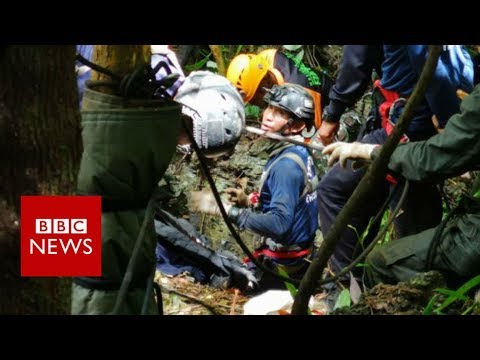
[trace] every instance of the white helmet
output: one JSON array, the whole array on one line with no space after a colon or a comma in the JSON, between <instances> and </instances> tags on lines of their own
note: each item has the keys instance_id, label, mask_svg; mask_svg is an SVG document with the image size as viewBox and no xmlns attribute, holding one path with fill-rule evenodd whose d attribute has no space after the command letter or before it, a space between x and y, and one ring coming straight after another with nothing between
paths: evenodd
<instances>
[{"instance_id":1,"label":"white helmet","mask_svg":"<svg viewBox=\"0 0 480 360\"><path fill-rule=\"evenodd\" d=\"M231 152L238 141L245 126L245 110L243 101L239 93L226 77L206 71L194 71L186 78L184 83L179 89L174 100L183 105L182 112L193 120L193 134L196 142L206 157L216 157Z\"/></svg>"}]
</instances>

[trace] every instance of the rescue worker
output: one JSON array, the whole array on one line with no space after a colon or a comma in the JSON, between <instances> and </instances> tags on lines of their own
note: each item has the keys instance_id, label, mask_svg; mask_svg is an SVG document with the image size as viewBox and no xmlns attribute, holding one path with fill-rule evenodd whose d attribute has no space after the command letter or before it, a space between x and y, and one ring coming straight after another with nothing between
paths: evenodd
<instances>
[{"instance_id":1,"label":"rescue worker","mask_svg":"<svg viewBox=\"0 0 480 360\"><path fill-rule=\"evenodd\" d=\"M98 93L86 87L84 105L87 111L82 111L82 119L84 147L77 184L80 193L102 195L102 278L75 277L72 292L72 314L110 314L114 310L119 314L157 314L151 286L155 262L156 237L153 220L153 196L159 180L165 172L175 149L177 133L181 127L180 116L185 115L199 148L209 157L218 156L233 149L241 134L245 123L244 101L233 85L225 77L205 71L198 71L190 74L177 92L175 100L178 104L161 100L139 100L135 103L125 101L123 97ZM143 239L132 273L126 274L138 237L143 232ZM106 96L109 104L116 106L115 110L94 107ZM130 277L130 284L123 299L119 296L121 287ZM142 106L131 108L140 101Z\"/></svg>"},{"instance_id":2,"label":"rescue worker","mask_svg":"<svg viewBox=\"0 0 480 360\"><path fill-rule=\"evenodd\" d=\"M282 85L285 83L291 83L300 85L307 89L314 100L316 112L315 117L315 129L320 128L322 105L328 104L328 95L332 81L328 75L324 73L319 74L298 59L293 54L283 52L276 49L268 49L261 51L258 55L248 54L241 54L234 58L230 64L227 71L227 78L237 87L244 98L244 101L253 105L262 106L265 93L264 87L269 89L274 85Z\"/></svg>"},{"instance_id":3,"label":"rescue worker","mask_svg":"<svg viewBox=\"0 0 480 360\"><path fill-rule=\"evenodd\" d=\"M375 83L375 97L380 98L377 102L382 127L366 135L360 142L371 144L383 144L397 121L407 99L412 92L426 59L428 45L384 45L382 50L377 46L357 45L346 46L338 78L331 92L331 99L322 116L323 122L319 132L327 144L338 126L339 114L359 97L371 77L372 69L378 67L378 58L383 51L383 59L381 67L381 79ZM459 100L456 95L457 88L469 92L472 88L473 76L472 61L463 46L446 46L439 59L433 79L420 106L415 110L415 114L406 133L406 139L413 142L427 139L437 133L431 121L432 115L436 115L443 127L449 118L459 110ZM396 221L396 236L401 237L416 233L438 225L442 216L442 206L441 197L435 183L431 182L411 182L407 198L402 206L403 211ZM354 171L350 168L342 169L336 165L323 177L319 187L319 211L322 233L326 236L332 224L364 175L365 169ZM386 179L382 186L377 187L371 197L351 220L349 228L344 231L329 262L329 270L335 274L350 264L360 250L358 234L363 234L371 219L379 210L389 194L392 182ZM367 238L363 240L363 247L372 241L379 225L371 227ZM398 199L394 198L392 203L396 203Z\"/></svg>"},{"instance_id":4,"label":"rescue worker","mask_svg":"<svg viewBox=\"0 0 480 360\"><path fill-rule=\"evenodd\" d=\"M419 272L434 270L442 272L450 286L457 286L480 273L480 243L479 239L480 223L480 185L478 178L470 196L465 197L458 208L452 211L440 225L416 234L395 240L373 250L366 259L365 276L365 285L372 286L380 282L392 284L409 279ZM389 160L388 169L395 176L402 176L411 181L425 181L458 176L470 170L477 170L480 163L480 86L477 85L471 94L464 99L460 107L460 113L451 117L444 131L424 141L399 144ZM380 145L356 143L351 144L345 143L335 143L324 149L324 154L330 154L330 164L340 160L341 166L345 166L348 159L357 160L374 160L380 152Z\"/></svg>"},{"instance_id":5,"label":"rescue worker","mask_svg":"<svg viewBox=\"0 0 480 360\"><path fill-rule=\"evenodd\" d=\"M383 45L345 45L343 48L343 55L340 63L337 77L335 82L332 86L329 95L329 102L324 108L322 116L322 123L317 135L323 144L327 145L334 141L334 137L337 133L340 125L340 118L347 108L351 108L362 96L371 82L372 73L374 71L381 76L381 67L383 59Z\"/></svg>"},{"instance_id":6,"label":"rescue worker","mask_svg":"<svg viewBox=\"0 0 480 360\"><path fill-rule=\"evenodd\" d=\"M258 242L254 255L268 266L273 267L277 266L286 271L290 277L301 278L309 265L307 261L312 254L315 233L318 227L318 208L315 181L316 176L314 164L307 148L302 146L275 142L270 149L270 156L264 170L260 183L259 207L251 209L252 202L243 190L230 188L226 190L230 203L224 205L230 219L242 230L246 229L258 235ZM303 87L294 84L274 85L266 94L264 100L268 106L263 112L261 129L298 140L303 141L302 131L308 132L313 127L314 111L313 99ZM218 207L212 199L212 194L202 192L193 194L192 207L198 211L216 215L220 214ZM259 290L271 288L284 288L284 283L266 272L259 280Z\"/></svg>"}]
</instances>

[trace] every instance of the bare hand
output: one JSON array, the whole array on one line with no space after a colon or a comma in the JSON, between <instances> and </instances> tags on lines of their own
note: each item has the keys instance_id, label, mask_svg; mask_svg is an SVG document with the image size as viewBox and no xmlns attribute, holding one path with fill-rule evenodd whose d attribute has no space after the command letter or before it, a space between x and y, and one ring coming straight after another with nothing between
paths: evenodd
<instances>
[{"instance_id":1,"label":"bare hand","mask_svg":"<svg viewBox=\"0 0 480 360\"><path fill-rule=\"evenodd\" d=\"M439 133L440 133L444 131L444 128L441 127L439 123L438 119L435 114L434 116L433 114L432 118L432 122L438 134Z\"/></svg>"},{"instance_id":2,"label":"bare hand","mask_svg":"<svg viewBox=\"0 0 480 360\"><path fill-rule=\"evenodd\" d=\"M212 215L219 216L221 215L220 210L218 206L214 196L212 192L207 190L192 192L190 200L190 207L193 212L200 212ZM223 204L226 212L228 213L232 205Z\"/></svg>"},{"instance_id":3,"label":"bare hand","mask_svg":"<svg viewBox=\"0 0 480 360\"><path fill-rule=\"evenodd\" d=\"M457 97L461 100L465 100L463 99L469 95L467 92L466 92L460 89L459 88L456 92Z\"/></svg>"},{"instance_id":4,"label":"bare hand","mask_svg":"<svg viewBox=\"0 0 480 360\"><path fill-rule=\"evenodd\" d=\"M247 207L251 204L248 197L242 189L232 188L228 188L224 191L227 195L227 199L230 203L238 206L239 207Z\"/></svg>"},{"instance_id":5,"label":"bare hand","mask_svg":"<svg viewBox=\"0 0 480 360\"><path fill-rule=\"evenodd\" d=\"M339 122L335 123L322 122L322 123L317 135L322 143L322 144L326 146L332 143L337 132L339 128Z\"/></svg>"}]
</instances>

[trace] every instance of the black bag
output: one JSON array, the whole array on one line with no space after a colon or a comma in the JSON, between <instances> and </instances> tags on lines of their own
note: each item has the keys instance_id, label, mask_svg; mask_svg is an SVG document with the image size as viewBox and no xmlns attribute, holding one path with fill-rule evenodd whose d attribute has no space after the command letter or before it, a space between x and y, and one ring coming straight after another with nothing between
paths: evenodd
<instances>
[{"instance_id":1,"label":"black bag","mask_svg":"<svg viewBox=\"0 0 480 360\"><path fill-rule=\"evenodd\" d=\"M154 223L157 236L157 270L170 275L177 275L187 270L200 283L209 283L212 287L223 288L232 287L244 290L256 286L257 280L254 275L237 257L230 253L222 251L215 251L208 246L209 241L204 235L200 235L190 223L184 219L177 218L163 210L158 210Z\"/></svg>"}]
</instances>

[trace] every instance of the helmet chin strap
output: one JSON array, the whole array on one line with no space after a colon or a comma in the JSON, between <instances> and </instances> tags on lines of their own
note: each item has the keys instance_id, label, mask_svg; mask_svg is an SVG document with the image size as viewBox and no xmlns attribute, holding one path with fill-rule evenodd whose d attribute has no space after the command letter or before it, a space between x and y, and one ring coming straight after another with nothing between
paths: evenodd
<instances>
[{"instance_id":1,"label":"helmet chin strap","mask_svg":"<svg viewBox=\"0 0 480 360\"><path fill-rule=\"evenodd\" d=\"M294 118L290 116L286 124L278 131L276 133L280 135L285 136L284 131L288 129L293 123L294 122Z\"/></svg>"},{"instance_id":2,"label":"helmet chin strap","mask_svg":"<svg viewBox=\"0 0 480 360\"><path fill-rule=\"evenodd\" d=\"M309 132L306 127L302 130L301 134L303 138L309 139L313 137L316 131L315 127L313 125L310 130Z\"/></svg>"}]
</instances>

